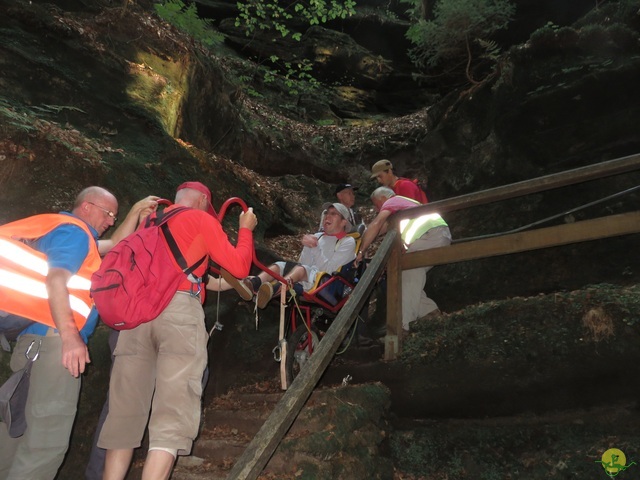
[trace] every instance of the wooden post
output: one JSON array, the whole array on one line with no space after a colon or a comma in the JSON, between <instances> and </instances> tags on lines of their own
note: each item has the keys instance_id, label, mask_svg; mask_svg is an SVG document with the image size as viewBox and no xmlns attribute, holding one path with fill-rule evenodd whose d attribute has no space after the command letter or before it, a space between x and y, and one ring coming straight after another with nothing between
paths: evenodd
<instances>
[{"instance_id":1,"label":"wooden post","mask_svg":"<svg viewBox=\"0 0 640 480\"><path fill-rule=\"evenodd\" d=\"M402 333L402 275L401 262L403 251L403 245L399 233L393 245L387 266L387 305L386 328L384 360L395 360L401 349Z\"/></svg>"}]
</instances>

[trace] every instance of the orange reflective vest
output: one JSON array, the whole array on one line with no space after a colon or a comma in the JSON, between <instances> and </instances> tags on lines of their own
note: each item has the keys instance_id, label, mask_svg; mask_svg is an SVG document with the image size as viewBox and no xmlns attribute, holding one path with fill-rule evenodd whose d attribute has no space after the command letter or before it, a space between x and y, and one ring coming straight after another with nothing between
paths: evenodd
<instances>
[{"instance_id":1,"label":"orange reflective vest","mask_svg":"<svg viewBox=\"0 0 640 480\"><path fill-rule=\"evenodd\" d=\"M0 226L0 310L21 316L55 328L48 301L48 293L46 287L46 278L48 271L47 258L45 254L32 248L23 242L40 238L57 227L66 224L77 225L85 231L89 238L89 252L78 272L72 276L67 285L69 292L69 301L78 330L84 326L93 306L93 302L90 296L91 275L99 268L101 260L96 243L88 226L85 222L73 216L60 214L43 214L33 216Z\"/></svg>"}]
</instances>

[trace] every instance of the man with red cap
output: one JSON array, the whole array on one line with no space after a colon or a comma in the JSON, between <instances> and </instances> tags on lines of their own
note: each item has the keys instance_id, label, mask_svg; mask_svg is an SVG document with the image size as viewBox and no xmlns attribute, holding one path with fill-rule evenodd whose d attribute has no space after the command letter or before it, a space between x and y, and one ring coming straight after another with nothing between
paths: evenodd
<instances>
[{"instance_id":1,"label":"man with red cap","mask_svg":"<svg viewBox=\"0 0 640 480\"><path fill-rule=\"evenodd\" d=\"M104 480L125 479L135 448L139 447L147 424L149 431L149 448L142 475L143 480L169 479L177 455L188 455L199 429L202 391L201 381L207 362L207 334L202 306L204 299L204 284L202 280L209 262L205 260L192 274L193 278L185 278L166 309L155 320L140 325L134 329L121 331L114 352L115 358L111 376L109 394L109 412L99 438L98 447L107 449ZM186 182L178 187L174 205L167 208L190 207L166 222L187 264L192 265L205 256L216 263L236 277L243 278L249 273L253 252L253 231L258 221L251 208L240 214L238 239L235 247L230 243L217 218L211 202L211 192L200 182Z\"/></svg>"}]
</instances>

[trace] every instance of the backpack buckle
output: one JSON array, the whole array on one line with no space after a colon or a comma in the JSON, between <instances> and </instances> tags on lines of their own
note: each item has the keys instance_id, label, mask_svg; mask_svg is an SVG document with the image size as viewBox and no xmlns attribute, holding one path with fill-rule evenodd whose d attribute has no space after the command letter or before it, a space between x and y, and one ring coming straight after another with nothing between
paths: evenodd
<instances>
[{"instance_id":1,"label":"backpack buckle","mask_svg":"<svg viewBox=\"0 0 640 480\"><path fill-rule=\"evenodd\" d=\"M200 298L201 293L202 289L200 280L196 282L192 282L191 285L189 293L190 296L196 298Z\"/></svg>"}]
</instances>

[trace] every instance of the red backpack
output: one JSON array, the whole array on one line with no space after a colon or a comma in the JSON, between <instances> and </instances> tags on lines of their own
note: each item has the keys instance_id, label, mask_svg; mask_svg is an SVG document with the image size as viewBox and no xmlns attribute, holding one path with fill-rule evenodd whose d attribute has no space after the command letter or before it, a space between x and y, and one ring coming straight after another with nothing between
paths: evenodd
<instances>
[{"instance_id":1,"label":"red backpack","mask_svg":"<svg viewBox=\"0 0 640 480\"><path fill-rule=\"evenodd\" d=\"M100 268L92 275L91 293L100 317L105 324L117 330L131 329L156 318L167 306L176 292L181 282L206 260L206 255L189 268L186 263L166 223L172 217L188 209L187 207L179 207L166 213L160 212L152 218L147 218L144 226L121 241L105 255ZM181 270L176 269L175 262L179 265Z\"/></svg>"}]
</instances>

